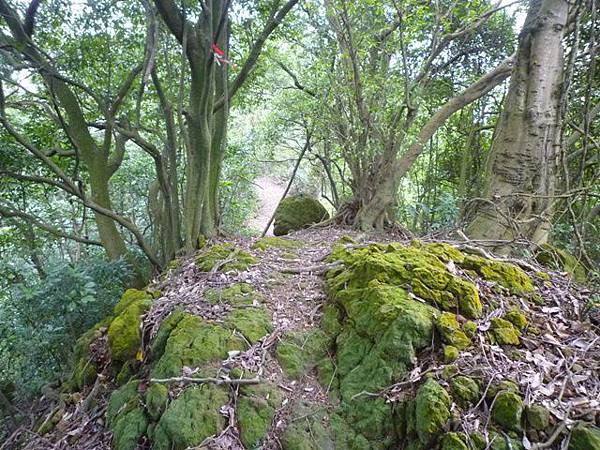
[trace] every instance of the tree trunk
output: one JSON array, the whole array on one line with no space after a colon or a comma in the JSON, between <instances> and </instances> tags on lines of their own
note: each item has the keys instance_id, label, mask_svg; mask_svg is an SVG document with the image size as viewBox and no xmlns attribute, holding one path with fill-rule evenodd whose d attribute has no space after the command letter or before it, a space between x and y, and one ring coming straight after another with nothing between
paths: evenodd
<instances>
[{"instance_id":1,"label":"tree trunk","mask_svg":"<svg viewBox=\"0 0 600 450\"><path fill-rule=\"evenodd\" d=\"M563 49L562 42L568 15L568 4L566 0L534 0L530 5L528 16L519 40L519 47L508 93L488 161L484 200L477 203L466 233L470 238L486 240L510 240L523 237L538 244L546 242L551 224L551 206L555 180L555 163L561 143L560 139L561 129L559 109L563 76ZM509 248L500 246L497 251L508 252Z\"/></svg>"}]
</instances>

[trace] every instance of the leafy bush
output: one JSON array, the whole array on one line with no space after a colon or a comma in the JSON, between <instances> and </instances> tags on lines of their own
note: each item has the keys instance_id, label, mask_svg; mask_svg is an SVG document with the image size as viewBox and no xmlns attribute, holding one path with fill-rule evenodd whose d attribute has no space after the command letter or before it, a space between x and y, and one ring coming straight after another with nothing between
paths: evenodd
<instances>
[{"instance_id":1,"label":"leafy bush","mask_svg":"<svg viewBox=\"0 0 600 450\"><path fill-rule=\"evenodd\" d=\"M29 284L17 284L0 296L0 381L14 383L17 387L17 398L22 398L37 392L47 383L57 380L68 368L72 346L76 339L94 324L109 314L131 277L131 271L123 261L110 262L100 259L88 259L75 265L57 264L49 271L45 279Z\"/></svg>"}]
</instances>

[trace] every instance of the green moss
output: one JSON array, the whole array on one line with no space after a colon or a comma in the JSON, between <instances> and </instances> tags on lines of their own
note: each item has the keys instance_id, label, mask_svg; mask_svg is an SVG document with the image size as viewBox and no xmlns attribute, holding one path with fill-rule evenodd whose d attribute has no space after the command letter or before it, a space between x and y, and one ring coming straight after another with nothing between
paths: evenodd
<instances>
[{"instance_id":1,"label":"green moss","mask_svg":"<svg viewBox=\"0 0 600 450\"><path fill-rule=\"evenodd\" d=\"M198 387L189 387L174 400L170 404L155 429L153 446L153 450L183 450L189 447L196 446L208 437L220 433L225 427L225 418L220 412L220 408L229 401L226 389L212 385L203 385Z\"/></svg>"},{"instance_id":2,"label":"green moss","mask_svg":"<svg viewBox=\"0 0 600 450\"><path fill-rule=\"evenodd\" d=\"M231 329L239 331L252 345L262 338L272 332L272 318L268 309L264 307L249 307L245 308L235 309L225 317L224 324Z\"/></svg>"},{"instance_id":3,"label":"green moss","mask_svg":"<svg viewBox=\"0 0 600 450\"><path fill-rule=\"evenodd\" d=\"M523 402L520 396L513 392L505 391L501 391L496 396L492 406L491 417L494 422L508 431L519 431L521 428L521 419L523 411Z\"/></svg>"},{"instance_id":4,"label":"green moss","mask_svg":"<svg viewBox=\"0 0 600 450\"><path fill-rule=\"evenodd\" d=\"M480 398L480 388L476 381L469 377L463 376L457 376L451 380L451 385L452 393L458 404L464 407L477 403Z\"/></svg>"},{"instance_id":5,"label":"green moss","mask_svg":"<svg viewBox=\"0 0 600 450\"><path fill-rule=\"evenodd\" d=\"M472 338L476 336L478 327L477 324L473 321L468 321L463 324L463 330L468 337Z\"/></svg>"},{"instance_id":6,"label":"green moss","mask_svg":"<svg viewBox=\"0 0 600 450\"><path fill-rule=\"evenodd\" d=\"M520 392L519 386L515 383L509 380L503 380L499 382L490 385L486 394L486 398L489 402L493 401L493 400L500 391L505 391L512 392L517 394L521 393Z\"/></svg>"},{"instance_id":7,"label":"green moss","mask_svg":"<svg viewBox=\"0 0 600 450\"><path fill-rule=\"evenodd\" d=\"M156 360L160 358L164 352L167 341L172 331L176 328L179 323L186 315L186 313L179 309L177 309L170 313L162 322L156 335L150 344L150 354L153 360Z\"/></svg>"},{"instance_id":8,"label":"green moss","mask_svg":"<svg viewBox=\"0 0 600 450\"><path fill-rule=\"evenodd\" d=\"M513 294L521 295L530 293L534 291L534 287L532 279L520 268L512 264L498 261L493 261L477 256L468 255L460 265L464 268L474 270L486 280L495 282L507 289Z\"/></svg>"},{"instance_id":9,"label":"green moss","mask_svg":"<svg viewBox=\"0 0 600 450\"><path fill-rule=\"evenodd\" d=\"M115 378L115 383L120 386L126 383L130 380L134 373L134 362L135 361L131 360L124 363L120 370Z\"/></svg>"},{"instance_id":10,"label":"green moss","mask_svg":"<svg viewBox=\"0 0 600 450\"><path fill-rule=\"evenodd\" d=\"M305 195L297 195L284 198L278 205L274 215L274 235L277 236L285 235L293 231L301 229L329 218L329 214L319 201L312 197Z\"/></svg>"},{"instance_id":11,"label":"green moss","mask_svg":"<svg viewBox=\"0 0 600 450\"><path fill-rule=\"evenodd\" d=\"M444 262L446 263L451 261L459 263L464 261L465 256L462 252L451 245L446 243L434 243L429 243L422 246L428 252L435 255Z\"/></svg>"},{"instance_id":12,"label":"green moss","mask_svg":"<svg viewBox=\"0 0 600 450\"><path fill-rule=\"evenodd\" d=\"M489 332L488 332L493 342L502 345L520 345L520 331L509 321L499 318L492 318Z\"/></svg>"},{"instance_id":13,"label":"green moss","mask_svg":"<svg viewBox=\"0 0 600 450\"><path fill-rule=\"evenodd\" d=\"M138 393L139 380L132 380L111 393L107 407L106 417L108 426L111 427L118 415L126 411L134 409L138 406L140 399Z\"/></svg>"},{"instance_id":14,"label":"green moss","mask_svg":"<svg viewBox=\"0 0 600 450\"><path fill-rule=\"evenodd\" d=\"M471 345L471 341L461 329L457 319L456 315L448 312L444 312L436 318L435 324L437 330L440 334L442 341L459 349L460 350L467 348Z\"/></svg>"},{"instance_id":15,"label":"green moss","mask_svg":"<svg viewBox=\"0 0 600 450\"><path fill-rule=\"evenodd\" d=\"M416 420L416 431L420 441L425 447L430 448L444 429L450 417L450 413L449 409L450 403L450 398L447 392L434 380L430 378L418 388L415 400L416 404L415 414Z\"/></svg>"},{"instance_id":16,"label":"green moss","mask_svg":"<svg viewBox=\"0 0 600 450\"><path fill-rule=\"evenodd\" d=\"M260 442L265 436L269 429L276 410L280 405L282 400L282 396L278 388L272 385L264 384L255 386L245 386L240 389L241 394L238 400L237 405L236 414L240 431L240 438L245 447L251 449L260 447Z\"/></svg>"},{"instance_id":17,"label":"green moss","mask_svg":"<svg viewBox=\"0 0 600 450\"><path fill-rule=\"evenodd\" d=\"M459 369L456 365L452 364L445 366L442 371L441 375L443 379L448 380L459 373Z\"/></svg>"},{"instance_id":18,"label":"green moss","mask_svg":"<svg viewBox=\"0 0 600 450\"><path fill-rule=\"evenodd\" d=\"M150 417L154 420L158 420L166 408L169 398L169 393L168 389L164 384L154 383L148 387L145 393L146 405L146 409Z\"/></svg>"},{"instance_id":19,"label":"green moss","mask_svg":"<svg viewBox=\"0 0 600 450\"><path fill-rule=\"evenodd\" d=\"M476 287L468 281L459 278L449 271L445 263L436 255L428 252L426 248L405 247L399 244L374 244L351 251L344 249L335 251L335 259L344 261L344 268L330 271L327 275L327 287L334 296L349 288L364 288L371 280L392 285L409 287L415 295L444 310L453 311L458 310L467 317L476 318L481 316L482 306Z\"/></svg>"},{"instance_id":20,"label":"green moss","mask_svg":"<svg viewBox=\"0 0 600 450\"><path fill-rule=\"evenodd\" d=\"M205 290L203 294L204 299L212 304L225 303L237 306L250 306L256 303L262 302L263 298L260 294L256 292L253 286L247 283L236 283L226 288L210 288Z\"/></svg>"},{"instance_id":21,"label":"green moss","mask_svg":"<svg viewBox=\"0 0 600 450\"><path fill-rule=\"evenodd\" d=\"M593 426L580 424L573 428L569 444L568 450L600 450L600 428Z\"/></svg>"},{"instance_id":22,"label":"green moss","mask_svg":"<svg viewBox=\"0 0 600 450\"><path fill-rule=\"evenodd\" d=\"M564 250L560 249L549 244L542 244L540 250L535 257L538 262L552 269L566 272L572 276L575 281L583 283L588 280L585 268L578 260L578 259Z\"/></svg>"},{"instance_id":23,"label":"green moss","mask_svg":"<svg viewBox=\"0 0 600 450\"><path fill-rule=\"evenodd\" d=\"M329 303L324 306L322 311L323 313L321 321L321 328L328 334L332 336L337 336L341 331L342 327L340 319L340 312L337 306L333 303Z\"/></svg>"},{"instance_id":24,"label":"green moss","mask_svg":"<svg viewBox=\"0 0 600 450\"><path fill-rule=\"evenodd\" d=\"M141 331L140 327L143 314L150 308L152 301L148 295L144 293L140 294L141 291L128 290L115 308L115 314L117 314L108 327L107 336L112 360L123 363L130 359L134 358L141 347Z\"/></svg>"},{"instance_id":25,"label":"green moss","mask_svg":"<svg viewBox=\"0 0 600 450\"><path fill-rule=\"evenodd\" d=\"M454 361L458 358L459 354L459 350L454 346L450 345L445 345L443 349L444 355L444 361L445 363L449 363Z\"/></svg>"},{"instance_id":26,"label":"green moss","mask_svg":"<svg viewBox=\"0 0 600 450\"><path fill-rule=\"evenodd\" d=\"M290 333L283 338L277 346L276 355L278 361L287 376L291 378L298 379L314 368L321 359L326 356L328 347L329 347L332 339L319 329L303 332L294 332Z\"/></svg>"},{"instance_id":27,"label":"green moss","mask_svg":"<svg viewBox=\"0 0 600 450\"><path fill-rule=\"evenodd\" d=\"M264 251L265 250L272 248L291 250L297 249L302 247L303 243L300 241L291 239L276 237L264 237L257 240L252 246L253 249L260 250Z\"/></svg>"},{"instance_id":28,"label":"green moss","mask_svg":"<svg viewBox=\"0 0 600 450\"><path fill-rule=\"evenodd\" d=\"M328 357L323 357L317 364L318 381L332 399L337 400L339 399L339 381L337 377L337 369L332 359Z\"/></svg>"},{"instance_id":29,"label":"green moss","mask_svg":"<svg viewBox=\"0 0 600 450\"><path fill-rule=\"evenodd\" d=\"M528 321L525 315L521 310L517 309L513 309L504 315L504 319L512 323L517 329L522 330L528 325Z\"/></svg>"},{"instance_id":30,"label":"green moss","mask_svg":"<svg viewBox=\"0 0 600 450\"><path fill-rule=\"evenodd\" d=\"M529 428L538 431L542 431L548 428L550 421L550 414L548 410L544 407L540 405L532 405L525 408L525 414Z\"/></svg>"},{"instance_id":31,"label":"green moss","mask_svg":"<svg viewBox=\"0 0 600 450\"><path fill-rule=\"evenodd\" d=\"M163 354L152 371L152 377L161 378L180 375L183 366L196 367L209 362L219 361L226 358L229 352L234 350L243 351L246 347L244 340L229 330L221 326L210 324L198 317L188 314L184 314L168 337Z\"/></svg>"},{"instance_id":32,"label":"green moss","mask_svg":"<svg viewBox=\"0 0 600 450\"><path fill-rule=\"evenodd\" d=\"M326 411L319 405L313 405L303 402L298 402L291 408L292 414L290 420L280 439L283 450L334 450L334 442L329 429L326 425Z\"/></svg>"},{"instance_id":33,"label":"green moss","mask_svg":"<svg viewBox=\"0 0 600 450\"><path fill-rule=\"evenodd\" d=\"M230 244L216 244L199 254L195 261L196 265L200 271L209 272L216 268L220 271L224 272L233 271L244 271L259 261L249 253Z\"/></svg>"},{"instance_id":34,"label":"green moss","mask_svg":"<svg viewBox=\"0 0 600 450\"><path fill-rule=\"evenodd\" d=\"M110 430L113 432L113 443L112 448L116 450L129 450L137 447L138 443L147 430L149 422L142 409L140 408L136 408L120 415Z\"/></svg>"},{"instance_id":35,"label":"green moss","mask_svg":"<svg viewBox=\"0 0 600 450\"><path fill-rule=\"evenodd\" d=\"M450 432L444 435L441 442L441 450L469 450L469 447L465 443L465 437L462 433Z\"/></svg>"}]
</instances>

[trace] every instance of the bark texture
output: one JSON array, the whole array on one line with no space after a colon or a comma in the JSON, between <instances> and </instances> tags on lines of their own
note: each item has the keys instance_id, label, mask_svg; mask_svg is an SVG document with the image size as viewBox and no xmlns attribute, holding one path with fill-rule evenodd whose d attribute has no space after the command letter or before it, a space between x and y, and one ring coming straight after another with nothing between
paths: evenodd
<instances>
[{"instance_id":1,"label":"bark texture","mask_svg":"<svg viewBox=\"0 0 600 450\"><path fill-rule=\"evenodd\" d=\"M563 39L568 16L568 3L564 0L533 0L531 4L523 30L519 38L519 47L509 89L488 162L486 184L483 199L473 203L473 209L466 212L469 223L466 232L469 238L487 240L509 240L525 238L539 244L547 241L551 215L551 206L555 183L555 166L561 143L561 123L559 110L564 67ZM509 249L498 245L497 250L505 252Z\"/></svg>"}]
</instances>

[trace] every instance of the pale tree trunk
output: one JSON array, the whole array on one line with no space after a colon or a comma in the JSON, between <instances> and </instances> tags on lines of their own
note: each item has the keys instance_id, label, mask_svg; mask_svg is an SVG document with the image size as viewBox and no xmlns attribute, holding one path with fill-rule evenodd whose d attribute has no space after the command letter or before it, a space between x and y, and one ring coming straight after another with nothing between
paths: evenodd
<instances>
[{"instance_id":1,"label":"pale tree trunk","mask_svg":"<svg viewBox=\"0 0 600 450\"><path fill-rule=\"evenodd\" d=\"M467 217L472 217L466 231L468 238L486 240L510 240L524 238L539 244L546 242L551 223L551 206L555 183L555 166L561 143L560 102L564 63L562 42L568 17L568 4L566 0L533 0L525 24L519 39L519 47L508 93L489 156L483 200L476 202L474 211L466 211ZM505 253L509 247L500 245L495 249Z\"/></svg>"}]
</instances>

